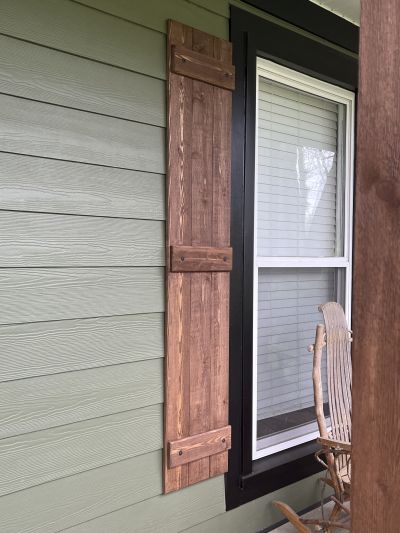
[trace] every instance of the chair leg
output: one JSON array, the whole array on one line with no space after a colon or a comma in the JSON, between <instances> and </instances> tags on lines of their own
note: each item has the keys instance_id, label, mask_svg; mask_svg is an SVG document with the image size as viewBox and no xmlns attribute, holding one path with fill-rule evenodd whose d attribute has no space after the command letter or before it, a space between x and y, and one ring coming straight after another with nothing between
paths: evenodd
<instances>
[{"instance_id":1,"label":"chair leg","mask_svg":"<svg viewBox=\"0 0 400 533\"><path fill-rule=\"evenodd\" d=\"M284 503L279 501L274 501L273 503L275 507L281 511L281 512L289 521L296 529L300 533L311 533L311 529L310 529L304 525L300 518L297 514L291 507Z\"/></svg>"},{"instance_id":2,"label":"chair leg","mask_svg":"<svg viewBox=\"0 0 400 533\"><path fill-rule=\"evenodd\" d=\"M337 503L336 502L329 517L329 522L336 522L336 520L340 515L343 510L342 510L341 506ZM327 531L327 533L333 533L333 528L328 528Z\"/></svg>"}]
</instances>

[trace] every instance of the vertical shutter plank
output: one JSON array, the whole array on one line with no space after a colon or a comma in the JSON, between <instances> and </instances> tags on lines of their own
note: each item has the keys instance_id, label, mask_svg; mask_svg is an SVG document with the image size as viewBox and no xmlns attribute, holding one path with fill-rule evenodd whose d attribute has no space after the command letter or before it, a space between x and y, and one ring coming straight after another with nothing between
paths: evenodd
<instances>
[{"instance_id":1,"label":"vertical shutter plank","mask_svg":"<svg viewBox=\"0 0 400 533\"><path fill-rule=\"evenodd\" d=\"M228 334L229 312L229 272L186 271L182 273L172 272L167 261L166 359L164 491L169 492L227 471L227 451L212 454L197 460L187 462L179 461L179 466L173 467L169 464L169 443L173 442L175 453L179 452L179 440L189 437L209 438L210 432L228 426ZM194 80L172 71L169 61L168 151L169 157L167 182L168 186L167 255L169 261L169 247L182 245L195 247L230 247L230 196L231 92L204 81ZM181 46L229 65L231 61L231 44L202 32L171 21L169 25L169 53L172 45Z\"/></svg>"},{"instance_id":2,"label":"vertical shutter plank","mask_svg":"<svg viewBox=\"0 0 400 533\"><path fill-rule=\"evenodd\" d=\"M192 245L206 246L211 244L212 216L212 131L213 119L212 96L213 88L208 84L193 80L193 122L192 145ZM210 423L210 344L211 318L208 311L211 301L211 274L207 273L192 274L191 291L191 328L192 326L190 361L190 436L210 430ZM209 458L202 458L189 464L189 484L209 478ZM205 40L204 47L209 48L209 42ZM195 46L195 34L192 45ZM199 40L202 45L204 40Z\"/></svg>"},{"instance_id":3,"label":"vertical shutter plank","mask_svg":"<svg viewBox=\"0 0 400 533\"><path fill-rule=\"evenodd\" d=\"M212 103L213 87L205 82L193 81L193 122L192 145L192 245L205 246L211 245L212 220L212 151L213 107ZM210 336L211 330L211 317L208 311L211 303L211 274L207 273L192 274L191 317L190 388L190 436L210 430L210 374L211 352ZM209 458L202 458L189 464L189 484L209 478ZM193 30L193 49L206 55L212 55L213 49L213 38L201 31Z\"/></svg>"},{"instance_id":4,"label":"vertical shutter plank","mask_svg":"<svg viewBox=\"0 0 400 533\"><path fill-rule=\"evenodd\" d=\"M190 304L191 279L189 274L174 273L166 277L166 296L168 304L166 308L166 351L168 355L165 359L165 374L167 382L165 388L165 441L177 440L188 435L190 415L188 402L184 401L188 396L190 384L190 372L188 354L190 349L188 336L184 333L190 326L190 315L185 311ZM168 148L168 173L176 178L167 182L167 191L168 205L171 213L176 213L177 217L167 217L167 241L187 245L191 244L191 192L190 179L186 178L191 175L192 92L193 83L191 79L181 76L169 76L169 93L168 112L169 143ZM164 475L164 492L177 490L188 485L188 464L168 470L168 475ZM176 45L192 46L192 29L181 25L169 25L169 41ZM164 455L164 468L167 464L167 459ZM169 252L166 259L169 266ZM165 446L164 454L168 452Z\"/></svg>"},{"instance_id":5,"label":"vertical shutter plank","mask_svg":"<svg viewBox=\"0 0 400 533\"><path fill-rule=\"evenodd\" d=\"M188 435L189 431L189 404L185 400L189 396L190 377L189 361L187 357L190 349L188 336L184 333L190 326L190 316L185 312L190 305L190 275L182 272L168 277L167 291L175 297L169 299L170 303L168 313L173 319L167 318L167 352L169 356L165 361L166 384L165 389L166 396L165 401L165 438L169 441L178 440ZM165 492L177 490L188 485L188 465L186 464L169 470L168 476L164 476L165 486ZM166 457L163 464L167 464ZM165 448L164 453L168 453Z\"/></svg>"},{"instance_id":6,"label":"vertical shutter plank","mask_svg":"<svg viewBox=\"0 0 400 533\"><path fill-rule=\"evenodd\" d=\"M212 417L212 427L218 428L228 425L228 377L229 343L228 329L226 326L229 322L229 273L212 273L212 290L213 296L211 313L212 317L212 344L213 346L211 368L211 395ZM228 452L226 451L210 456L210 476L222 474L228 470Z\"/></svg>"},{"instance_id":7,"label":"vertical shutter plank","mask_svg":"<svg viewBox=\"0 0 400 533\"><path fill-rule=\"evenodd\" d=\"M212 245L217 247L229 245L230 241L230 185L231 163L230 153L231 147L231 127L226 117L231 115L231 95L229 91L224 91L214 88L213 168L213 222ZM213 347L212 358L211 401L213 418L212 419L213 427L222 427L228 424L228 389L229 331L226 326L229 322L229 273L212 273L213 292L214 296L212 310L212 343ZM228 451L210 456L210 475L212 476L224 473L228 470ZM231 63L231 44L215 38L214 45L214 53L215 57L227 63Z\"/></svg>"},{"instance_id":8,"label":"vertical shutter plank","mask_svg":"<svg viewBox=\"0 0 400 533\"><path fill-rule=\"evenodd\" d=\"M193 28L193 38L192 49L196 52L201 53L207 56L213 57L214 43L214 37L211 35L200 30Z\"/></svg>"},{"instance_id":9,"label":"vertical shutter plank","mask_svg":"<svg viewBox=\"0 0 400 533\"><path fill-rule=\"evenodd\" d=\"M192 245L209 246L211 243L212 221L212 142L213 120L213 108L212 104L213 92L213 87L202 82L193 81L193 121L192 144Z\"/></svg>"},{"instance_id":10,"label":"vertical shutter plank","mask_svg":"<svg viewBox=\"0 0 400 533\"><path fill-rule=\"evenodd\" d=\"M193 273L191 289L191 322L190 365L190 436L206 432L210 429L210 365L211 359L210 355L211 349L210 341L211 331L211 319L209 311L211 303L211 273ZM209 477L209 457L194 461L189 464L189 485Z\"/></svg>"}]
</instances>

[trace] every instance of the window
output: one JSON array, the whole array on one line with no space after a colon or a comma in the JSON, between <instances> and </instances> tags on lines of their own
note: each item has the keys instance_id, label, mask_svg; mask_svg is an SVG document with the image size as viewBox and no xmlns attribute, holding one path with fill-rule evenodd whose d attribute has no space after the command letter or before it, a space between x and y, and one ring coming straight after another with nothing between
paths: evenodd
<instances>
[{"instance_id":1,"label":"window","mask_svg":"<svg viewBox=\"0 0 400 533\"><path fill-rule=\"evenodd\" d=\"M311 358L306 346L314 341L316 323L322 319L316 308L323 300L338 299L350 315L351 263L352 146L354 102L358 82L357 27L306 0L296 0L296 10L288 2L252 0L267 12L264 19L231 5L231 36L236 77L232 111L232 178L231 243L234 250L230 289L229 395L229 419L232 429L232 448L229 454L229 469L226 475L226 502L230 509L317 473L321 468L313 456L317 448L311 433L315 430L308 368ZM316 180L321 171L327 183Z\"/></svg>"},{"instance_id":2,"label":"window","mask_svg":"<svg viewBox=\"0 0 400 533\"><path fill-rule=\"evenodd\" d=\"M354 94L350 92L266 60L258 58L257 65L254 212L253 332L253 459L264 457L311 440L317 436L317 426L315 421L312 379L312 357L306 347L313 342L316 324L321 320L317 305L332 300L339 301L344 307L349 321L351 301L351 260Z\"/></svg>"}]
</instances>

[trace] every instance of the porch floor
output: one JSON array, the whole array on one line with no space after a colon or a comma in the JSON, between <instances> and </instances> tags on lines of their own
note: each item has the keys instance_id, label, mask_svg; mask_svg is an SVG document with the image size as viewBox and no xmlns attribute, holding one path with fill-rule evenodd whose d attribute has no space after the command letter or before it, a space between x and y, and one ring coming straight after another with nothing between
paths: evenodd
<instances>
[{"instance_id":1,"label":"porch floor","mask_svg":"<svg viewBox=\"0 0 400 533\"><path fill-rule=\"evenodd\" d=\"M289 523L287 523L273 530L271 533L295 533L298 531ZM303 515L302 516L306 518L317 518L321 516L321 510L319 506L316 509L310 512ZM331 502L325 505L326 515L328 515L333 505ZM342 533L345 531L342 529L334 529L333 532L336 533Z\"/></svg>"}]
</instances>

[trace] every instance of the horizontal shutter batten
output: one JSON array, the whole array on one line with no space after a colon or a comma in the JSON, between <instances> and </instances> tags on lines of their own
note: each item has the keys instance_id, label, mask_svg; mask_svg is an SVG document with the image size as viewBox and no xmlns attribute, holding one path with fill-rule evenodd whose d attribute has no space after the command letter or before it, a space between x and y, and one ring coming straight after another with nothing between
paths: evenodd
<instances>
[{"instance_id":1,"label":"horizontal shutter batten","mask_svg":"<svg viewBox=\"0 0 400 533\"><path fill-rule=\"evenodd\" d=\"M234 67L230 64L226 64L221 61L200 53L195 52L185 47L172 46L171 67L172 72L215 85L226 89L233 90L235 82L234 77L235 72Z\"/></svg>"},{"instance_id":2,"label":"horizontal shutter batten","mask_svg":"<svg viewBox=\"0 0 400 533\"><path fill-rule=\"evenodd\" d=\"M174 467L217 454L230 449L231 445L231 430L230 425L226 427L209 431L201 434L188 437L177 441L169 442L168 449L168 457L170 467Z\"/></svg>"},{"instance_id":3,"label":"horizontal shutter batten","mask_svg":"<svg viewBox=\"0 0 400 533\"><path fill-rule=\"evenodd\" d=\"M232 249L229 247L220 247L180 246L171 246L171 272L209 272L216 271L227 272L232 269Z\"/></svg>"}]
</instances>

